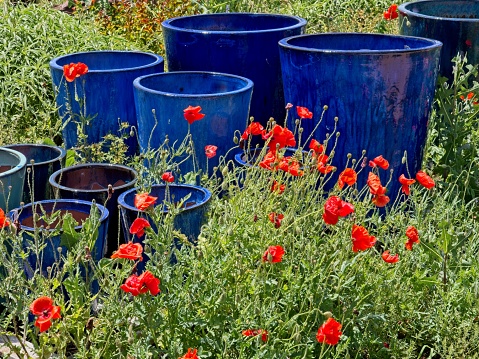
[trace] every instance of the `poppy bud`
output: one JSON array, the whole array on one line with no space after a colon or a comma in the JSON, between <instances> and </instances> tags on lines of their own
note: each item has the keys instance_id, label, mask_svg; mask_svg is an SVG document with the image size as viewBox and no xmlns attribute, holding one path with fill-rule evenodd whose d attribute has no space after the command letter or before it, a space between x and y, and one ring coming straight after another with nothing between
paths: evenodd
<instances>
[{"instance_id":1,"label":"poppy bud","mask_svg":"<svg viewBox=\"0 0 479 359\"><path fill-rule=\"evenodd\" d=\"M239 140L237 136L235 135L233 139L233 142L236 144L240 143L239 142Z\"/></svg>"},{"instance_id":2,"label":"poppy bud","mask_svg":"<svg viewBox=\"0 0 479 359\"><path fill-rule=\"evenodd\" d=\"M327 311L322 313L326 318L332 318L333 316L333 315L330 311Z\"/></svg>"},{"instance_id":3,"label":"poppy bud","mask_svg":"<svg viewBox=\"0 0 479 359\"><path fill-rule=\"evenodd\" d=\"M229 170L227 166L226 166L222 168L222 172L221 170L223 176L226 176L227 175Z\"/></svg>"},{"instance_id":4,"label":"poppy bud","mask_svg":"<svg viewBox=\"0 0 479 359\"><path fill-rule=\"evenodd\" d=\"M352 165L355 165L357 161L356 159L352 159Z\"/></svg>"},{"instance_id":5,"label":"poppy bud","mask_svg":"<svg viewBox=\"0 0 479 359\"><path fill-rule=\"evenodd\" d=\"M347 157L349 160L352 156L352 154L350 153L349 154L348 152Z\"/></svg>"},{"instance_id":6,"label":"poppy bud","mask_svg":"<svg viewBox=\"0 0 479 359\"><path fill-rule=\"evenodd\" d=\"M340 132L337 132L336 134L336 138L338 138L340 136Z\"/></svg>"},{"instance_id":7,"label":"poppy bud","mask_svg":"<svg viewBox=\"0 0 479 359\"><path fill-rule=\"evenodd\" d=\"M62 251L62 247L57 247L58 254L59 252L61 255Z\"/></svg>"},{"instance_id":8,"label":"poppy bud","mask_svg":"<svg viewBox=\"0 0 479 359\"><path fill-rule=\"evenodd\" d=\"M31 173L31 169L29 166L27 169L27 173Z\"/></svg>"},{"instance_id":9,"label":"poppy bud","mask_svg":"<svg viewBox=\"0 0 479 359\"><path fill-rule=\"evenodd\" d=\"M339 118L336 116L335 118L334 116L334 121L337 122L338 122Z\"/></svg>"},{"instance_id":10,"label":"poppy bud","mask_svg":"<svg viewBox=\"0 0 479 359\"><path fill-rule=\"evenodd\" d=\"M328 110L328 106L326 105L324 105L323 108L324 111Z\"/></svg>"},{"instance_id":11,"label":"poppy bud","mask_svg":"<svg viewBox=\"0 0 479 359\"><path fill-rule=\"evenodd\" d=\"M129 137L134 137L134 133L133 129L131 129L129 135L131 136Z\"/></svg>"}]
</instances>

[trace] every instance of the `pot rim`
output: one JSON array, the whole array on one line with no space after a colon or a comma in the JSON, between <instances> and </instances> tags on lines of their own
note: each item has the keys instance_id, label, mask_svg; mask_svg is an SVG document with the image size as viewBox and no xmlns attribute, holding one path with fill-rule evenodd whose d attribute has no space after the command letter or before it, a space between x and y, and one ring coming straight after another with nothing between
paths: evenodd
<instances>
[{"instance_id":1,"label":"pot rim","mask_svg":"<svg viewBox=\"0 0 479 359\"><path fill-rule=\"evenodd\" d=\"M29 207L33 207L33 205L41 205L53 203L70 204L79 204L92 207L93 203L88 201L71 199L58 199L54 200L48 200L38 201L33 203L25 204L22 206L13 209L9 212L9 216L13 224L18 218L18 217L24 209ZM101 204L95 203L95 204L100 211L101 215L99 220L101 224L103 222L109 217L109 212L107 208ZM29 231L34 231L35 229L34 227L30 227L25 225L21 225L19 229ZM83 225L79 225L74 227L76 229L81 229ZM50 232L56 230L57 228L46 230ZM57 209L61 211L61 208Z\"/></svg>"},{"instance_id":2,"label":"pot rim","mask_svg":"<svg viewBox=\"0 0 479 359\"><path fill-rule=\"evenodd\" d=\"M406 8L410 5L424 3L430 3L432 4L441 2L445 3L449 3L453 4L459 2L456 0L421 0L419 1L412 1L404 3L398 6L398 11L402 16L407 17L412 16L410 17L415 17L429 19L444 21L461 22L471 22L469 23L479 22L479 18L473 18L475 19L467 18L451 18L438 16L434 16L423 14L419 12L415 12ZM475 3L477 2L463 1L461 2L468 3Z\"/></svg>"},{"instance_id":3,"label":"pot rim","mask_svg":"<svg viewBox=\"0 0 479 359\"><path fill-rule=\"evenodd\" d=\"M3 146L14 150L17 147L33 147L48 148L53 149L58 152L58 156L52 159L44 161L38 162L34 162L33 166L46 164L54 162L58 160L62 160L66 155L66 150L63 148L58 146L54 146L43 144L35 144L25 143L23 144L13 144ZM32 166L31 162L27 162L27 167L31 167ZM19 152L21 151L15 150Z\"/></svg>"},{"instance_id":4,"label":"pot rim","mask_svg":"<svg viewBox=\"0 0 479 359\"><path fill-rule=\"evenodd\" d=\"M4 151L15 157L17 157L18 161L18 165L12 165L12 168L6 171L2 172L0 172L0 181L3 177L7 177L7 176L15 173L25 168L27 162L26 158L21 152L8 148L4 147L0 147L0 151Z\"/></svg>"},{"instance_id":5,"label":"pot rim","mask_svg":"<svg viewBox=\"0 0 479 359\"><path fill-rule=\"evenodd\" d=\"M189 33L204 34L202 35L211 34L223 35L240 34L265 33L282 31L294 29L301 27L306 26L307 20L298 16L283 14L253 13L230 12L232 13L223 13L201 14L179 17L168 19L162 22L161 27L177 31ZM219 16L240 17L279 17L287 19L293 19L297 21L297 23L289 26L260 30L243 30L245 31L232 30L228 31L224 30L205 30L189 29L182 27L174 26L173 22L183 19L207 17L221 17Z\"/></svg>"},{"instance_id":6,"label":"pot rim","mask_svg":"<svg viewBox=\"0 0 479 359\"><path fill-rule=\"evenodd\" d=\"M162 187L166 188L167 186L170 188L188 188L192 191L197 191L203 193L205 197L201 202L198 202L191 206L182 210L181 213L187 212L197 208L206 204L210 201L212 195L210 191L203 187L194 185L186 184L173 183L168 185L164 184L156 184L151 187ZM118 205L124 209L140 213L146 213L146 211L139 210L139 209L126 203L125 198L128 195L133 192L137 192L139 188L137 187L134 188L122 193L118 198ZM162 210L161 213L168 213L168 210Z\"/></svg>"},{"instance_id":7,"label":"pot rim","mask_svg":"<svg viewBox=\"0 0 479 359\"><path fill-rule=\"evenodd\" d=\"M135 89L154 94L162 95L168 97L195 98L206 98L222 96L227 96L248 91L253 88L253 81L247 78L241 76L230 74L216 72L202 71L176 71L172 72L167 72L151 74L138 77L132 82ZM224 78L233 79L244 82L244 86L237 90L216 93L196 94L191 94L175 93L155 90L148 88L141 84L141 81L146 78L158 77L179 76L192 75L206 75L210 78L214 79L215 78L219 79Z\"/></svg>"},{"instance_id":8,"label":"pot rim","mask_svg":"<svg viewBox=\"0 0 479 359\"><path fill-rule=\"evenodd\" d=\"M49 177L49 182L51 186L55 189L63 190L71 192L100 193L108 191L108 188L100 189L79 189L62 185L57 182L56 179L59 175L63 174L63 172L71 170L76 170L84 168L99 168L103 167L120 169L129 171L135 176L130 182L120 186L118 186L112 188L118 190L129 187L137 182L138 178L138 173L134 169L127 166L117 164L97 163L89 163L87 164L80 164L59 169L55 172Z\"/></svg>"},{"instance_id":9,"label":"pot rim","mask_svg":"<svg viewBox=\"0 0 479 359\"><path fill-rule=\"evenodd\" d=\"M278 43L280 48L297 51L302 51L310 53L334 54L367 55L379 55L403 53L411 53L427 51L442 47L442 42L433 39L411 36L386 34L366 33L346 33L331 32L327 33L306 34L293 36L282 39ZM418 48L379 50L363 49L355 50L344 50L328 49L326 48L322 49L299 46L289 44L288 41L298 38L308 37L312 38L317 37L354 37L369 37L397 39L404 39L414 41L421 41L430 45Z\"/></svg>"},{"instance_id":10,"label":"pot rim","mask_svg":"<svg viewBox=\"0 0 479 359\"><path fill-rule=\"evenodd\" d=\"M63 71L63 66L58 65L58 61L69 57L87 54L100 55L109 53L114 54L124 53L129 54L140 54L150 56L154 61L145 65L132 67L112 69L94 70L89 69L87 74L95 74L112 73L134 71L151 67L155 66L164 62L163 56L149 52L138 51L118 50L97 50L95 51L89 51L77 52L63 55L55 58L51 60L49 64L51 68L59 71Z\"/></svg>"}]
</instances>

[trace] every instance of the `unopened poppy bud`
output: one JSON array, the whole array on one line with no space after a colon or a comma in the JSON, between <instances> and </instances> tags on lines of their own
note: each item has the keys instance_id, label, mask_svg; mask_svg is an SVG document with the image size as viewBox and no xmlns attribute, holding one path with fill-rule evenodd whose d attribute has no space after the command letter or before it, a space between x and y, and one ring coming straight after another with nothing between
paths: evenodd
<instances>
[{"instance_id":1,"label":"unopened poppy bud","mask_svg":"<svg viewBox=\"0 0 479 359\"><path fill-rule=\"evenodd\" d=\"M323 108L324 111L328 110L328 105L324 105Z\"/></svg>"},{"instance_id":2,"label":"unopened poppy bud","mask_svg":"<svg viewBox=\"0 0 479 359\"><path fill-rule=\"evenodd\" d=\"M213 172L216 172L218 169L219 168L215 166L214 168L213 166Z\"/></svg>"},{"instance_id":3,"label":"unopened poppy bud","mask_svg":"<svg viewBox=\"0 0 479 359\"><path fill-rule=\"evenodd\" d=\"M294 106L290 103L287 103L285 107L286 110L288 110L292 108Z\"/></svg>"},{"instance_id":4,"label":"unopened poppy bud","mask_svg":"<svg viewBox=\"0 0 479 359\"><path fill-rule=\"evenodd\" d=\"M131 129L129 135L131 136L129 137L134 137L134 133L133 129Z\"/></svg>"},{"instance_id":5,"label":"unopened poppy bud","mask_svg":"<svg viewBox=\"0 0 479 359\"><path fill-rule=\"evenodd\" d=\"M300 123L300 120L298 119L295 120L295 124L297 127Z\"/></svg>"},{"instance_id":6,"label":"unopened poppy bud","mask_svg":"<svg viewBox=\"0 0 479 359\"><path fill-rule=\"evenodd\" d=\"M404 164L406 163L406 157L402 157L402 162L401 160L402 164Z\"/></svg>"},{"instance_id":7,"label":"unopened poppy bud","mask_svg":"<svg viewBox=\"0 0 479 359\"><path fill-rule=\"evenodd\" d=\"M332 150L329 157L330 158L334 157L335 153L335 152L336 151Z\"/></svg>"},{"instance_id":8,"label":"unopened poppy bud","mask_svg":"<svg viewBox=\"0 0 479 359\"><path fill-rule=\"evenodd\" d=\"M27 167L27 173L31 173L31 168L29 167Z\"/></svg>"},{"instance_id":9,"label":"unopened poppy bud","mask_svg":"<svg viewBox=\"0 0 479 359\"><path fill-rule=\"evenodd\" d=\"M156 113L156 111L153 107L152 112L152 114L155 115Z\"/></svg>"},{"instance_id":10,"label":"unopened poppy bud","mask_svg":"<svg viewBox=\"0 0 479 359\"><path fill-rule=\"evenodd\" d=\"M336 138L338 138L340 136L340 132L337 132L336 134Z\"/></svg>"},{"instance_id":11,"label":"unopened poppy bud","mask_svg":"<svg viewBox=\"0 0 479 359\"><path fill-rule=\"evenodd\" d=\"M226 166L222 168L222 172L221 170L223 176L226 176L227 175L229 170L227 166Z\"/></svg>"},{"instance_id":12,"label":"unopened poppy bud","mask_svg":"<svg viewBox=\"0 0 479 359\"><path fill-rule=\"evenodd\" d=\"M57 247L58 254L59 252L61 255L62 251L62 247Z\"/></svg>"},{"instance_id":13,"label":"unopened poppy bud","mask_svg":"<svg viewBox=\"0 0 479 359\"><path fill-rule=\"evenodd\" d=\"M362 151L362 155L365 155L366 154L366 150L363 149Z\"/></svg>"},{"instance_id":14,"label":"unopened poppy bud","mask_svg":"<svg viewBox=\"0 0 479 359\"><path fill-rule=\"evenodd\" d=\"M165 137L164 143L167 144L169 142L169 138L167 134Z\"/></svg>"},{"instance_id":15,"label":"unopened poppy bud","mask_svg":"<svg viewBox=\"0 0 479 359\"><path fill-rule=\"evenodd\" d=\"M336 116L335 118L334 116L334 121L337 122L338 122L339 118Z\"/></svg>"},{"instance_id":16,"label":"unopened poppy bud","mask_svg":"<svg viewBox=\"0 0 479 359\"><path fill-rule=\"evenodd\" d=\"M227 182L224 181L221 186L222 190L226 191L227 189L228 191L229 186Z\"/></svg>"},{"instance_id":17,"label":"unopened poppy bud","mask_svg":"<svg viewBox=\"0 0 479 359\"><path fill-rule=\"evenodd\" d=\"M34 165L35 164L35 160L33 159L31 159L30 162L31 165Z\"/></svg>"},{"instance_id":18,"label":"unopened poppy bud","mask_svg":"<svg viewBox=\"0 0 479 359\"><path fill-rule=\"evenodd\" d=\"M233 142L236 144L240 143L239 142L239 140L237 136L235 135L233 139Z\"/></svg>"},{"instance_id":19,"label":"unopened poppy bud","mask_svg":"<svg viewBox=\"0 0 479 359\"><path fill-rule=\"evenodd\" d=\"M302 127L298 129L298 133L301 133L299 134L303 133L304 129Z\"/></svg>"},{"instance_id":20,"label":"unopened poppy bud","mask_svg":"<svg viewBox=\"0 0 479 359\"><path fill-rule=\"evenodd\" d=\"M352 161L352 165L355 165L357 161L356 159L352 159L351 163Z\"/></svg>"},{"instance_id":21,"label":"unopened poppy bud","mask_svg":"<svg viewBox=\"0 0 479 359\"><path fill-rule=\"evenodd\" d=\"M333 314L329 311L325 311L327 312L323 312L324 317L328 318L332 318L333 316Z\"/></svg>"},{"instance_id":22,"label":"unopened poppy bud","mask_svg":"<svg viewBox=\"0 0 479 359\"><path fill-rule=\"evenodd\" d=\"M249 120L250 122L254 122L254 117L252 116L250 116Z\"/></svg>"},{"instance_id":23,"label":"unopened poppy bud","mask_svg":"<svg viewBox=\"0 0 479 359\"><path fill-rule=\"evenodd\" d=\"M348 153L347 156L348 159L351 159L352 155L351 153Z\"/></svg>"}]
</instances>

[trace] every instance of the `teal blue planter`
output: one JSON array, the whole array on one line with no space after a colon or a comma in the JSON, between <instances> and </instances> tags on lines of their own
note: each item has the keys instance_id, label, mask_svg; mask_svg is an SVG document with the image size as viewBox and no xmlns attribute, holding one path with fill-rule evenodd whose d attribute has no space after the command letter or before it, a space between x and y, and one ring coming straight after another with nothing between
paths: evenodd
<instances>
[{"instance_id":1,"label":"teal blue planter","mask_svg":"<svg viewBox=\"0 0 479 359\"><path fill-rule=\"evenodd\" d=\"M26 157L20 152L2 147L0 147L0 207L7 213L8 210L19 206L22 200L26 167Z\"/></svg>"}]
</instances>

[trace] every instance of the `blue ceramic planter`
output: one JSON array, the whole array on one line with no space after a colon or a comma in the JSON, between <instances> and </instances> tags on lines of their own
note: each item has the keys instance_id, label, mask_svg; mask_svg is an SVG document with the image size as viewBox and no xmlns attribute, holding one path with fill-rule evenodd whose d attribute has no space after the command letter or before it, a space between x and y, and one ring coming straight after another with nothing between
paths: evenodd
<instances>
[{"instance_id":1,"label":"blue ceramic planter","mask_svg":"<svg viewBox=\"0 0 479 359\"><path fill-rule=\"evenodd\" d=\"M322 143L327 133L332 134L335 126L334 116L338 116L337 130L340 134L332 163L341 172L346 163L348 153L358 160L365 149L369 159L382 155L388 160L394 172L388 194L393 201L401 187L397 179L402 174L408 175L406 164L412 176L420 169L426 137L428 120L434 95L441 45L439 41L419 38L378 34L328 33L287 38L280 41L280 51L286 100L296 105L306 106L314 113L313 120L302 119L303 131L301 144L305 142L318 122L324 105L330 106L313 137ZM294 128L294 120L297 116L294 110L288 120L288 127ZM367 170L357 179L360 187L365 184ZM402 164L402 157L407 150L407 163ZM330 143L327 155L334 144ZM330 142L336 140L334 133Z\"/></svg>"},{"instance_id":2,"label":"blue ceramic planter","mask_svg":"<svg viewBox=\"0 0 479 359\"><path fill-rule=\"evenodd\" d=\"M137 113L140 148L142 152L159 147L168 135L170 145L177 141L176 147L188 134L188 124L183 115L183 110L189 106L200 106L205 117L199 121L193 122L190 126L197 161L200 169L206 172L207 160L204 148L208 145L214 145L218 147L216 156L208 160L209 172L212 173L212 168L218 165L220 155L225 155L230 148L234 146L233 138L236 130L241 131L247 126L248 118L248 113L253 87L253 83L248 79L232 75L204 72L171 72L139 77L134 82L134 90L135 104ZM188 159L180 168L182 172L193 171L193 159ZM151 112L155 109L155 115ZM155 117L157 121L155 126Z\"/></svg>"},{"instance_id":3,"label":"blue ceramic planter","mask_svg":"<svg viewBox=\"0 0 479 359\"><path fill-rule=\"evenodd\" d=\"M67 249L60 245L61 241L60 235L47 235L56 229L42 229L47 233L44 239L46 246L40 252L38 258L34 249L35 244L34 239L35 228L44 224L41 220L34 222L34 214L42 215L42 208L48 216L57 211L61 211L61 216L65 215L68 211L79 224L75 228L78 232L82 227L82 222L89 217L92 206L91 202L76 200L47 200L33 203L15 209L10 212L10 217L13 223L17 223L23 232L24 245L26 249L31 248L31 251L24 266L27 277L32 277L35 270L39 269L44 276L47 272L47 267L51 267L56 263L61 265L59 254L57 249L61 246L63 255L65 255ZM96 203L97 208L100 212L100 226L98 230L98 236L93 248L90 248L94 261L99 261L103 256L105 252L105 242L108 224L108 209Z\"/></svg>"},{"instance_id":4,"label":"blue ceramic planter","mask_svg":"<svg viewBox=\"0 0 479 359\"><path fill-rule=\"evenodd\" d=\"M15 144L4 147L18 151L25 155L27 162L22 201L25 203L29 203L53 198L50 185L48 183L48 179L52 173L60 169L65 163L66 151L61 147L38 144Z\"/></svg>"},{"instance_id":5,"label":"blue ceramic planter","mask_svg":"<svg viewBox=\"0 0 479 359\"><path fill-rule=\"evenodd\" d=\"M398 7L399 13L399 25L400 33L406 35L424 37L438 40L443 43L440 65L440 74L452 80L453 77L452 72L453 64L451 61L458 53L463 56L467 54L468 63L479 64L479 1L443 0L430 1L422 1L410 2L403 4Z\"/></svg>"},{"instance_id":6,"label":"blue ceramic planter","mask_svg":"<svg viewBox=\"0 0 479 359\"><path fill-rule=\"evenodd\" d=\"M75 91L80 99L86 99L86 115L93 118L84 130L88 137L88 143L95 143L101 141L109 132L119 136L120 122L127 122L133 126L137 125L133 100L133 91L132 84L134 79L140 76L154 73L163 72L164 63L162 57L156 54L130 51L91 51L71 54L55 58L50 63L51 72L59 113L64 125L63 138L67 149L76 146L78 142L77 127L77 118L71 118L66 106L68 102L72 107L72 111L76 116L84 112L75 99ZM78 62L85 63L89 68L88 73L70 83L66 81L63 75L63 65ZM136 137L131 137L126 141L129 146L129 154L134 154L137 146Z\"/></svg>"},{"instance_id":7,"label":"blue ceramic planter","mask_svg":"<svg viewBox=\"0 0 479 359\"><path fill-rule=\"evenodd\" d=\"M119 226L119 213L117 203L118 197L124 192L134 187L138 176L136 171L128 167L120 165L106 164L97 163L95 164L85 164L73 166L61 169L52 174L49 179L50 185L53 187L55 195L64 199L76 199L90 202L93 200L107 208L109 212L109 227L105 253L110 254L118 248L118 243L123 241L124 235ZM111 184L111 190L107 189Z\"/></svg>"},{"instance_id":8,"label":"blue ceramic planter","mask_svg":"<svg viewBox=\"0 0 479 359\"><path fill-rule=\"evenodd\" d=\"M6 214L11 208L19 207L22 200L26 167L26 158L22 153L8 148L0 147L0 208L4 210Z\"/></svg>"},{"instance_id":9,"label":"blue ceramic planter","mask_svg":"<svg viewBox=\"0 0 479 359\"><path fill-rule=\"evenodd\" d=\"M183 184L169 184L167 185L153 185L150 192L151 196L158 197L155 206L164 206L165 201L171 201L178 202L187 196L191 196L186 201L182 210L174 219L174 228L185 235L191 243L195 244L201 231L201 226L204 222L211 196L211 192L205 188L198 186ZM143 217L150 221L153 231L157 230L150 218L145 212L137 209L134 205L134 199L138 191L137 187L121 194L117 201L120 207L121 219L124 230L128 237L128 241L139 242L142 244L144 237L139 239L135 236L129 233L129 229L133 221L139 217ZM143 270L146 262L145 259L137 265L139 270ZM174 246L179 248L180 244L175 240ZM162 212L166 214L168 210L163 208ZM172 257L173 263L176 259Z\"/></svg>"},{"instance_id":10,"label":"blue ceramic planter","mask_svg":"<svg viewBox=\"0 0 479 359\"><path fill-rule=\"evenodd\" d=\"M306 25L306 20L295 16L271 14L233 13L222 13L218 14L195 15L166 20L162 23L164 40L166 49L166 58L169 71L209 71L233 74L251 79L254 83L255 88L251 104L250 116L254 116L255 120L265 125L269 118L273 117L277 120L283 120L285 113L278 45L278 41L283 38L304 33Z\"/></svg>"}]
</instances>

